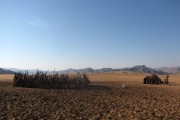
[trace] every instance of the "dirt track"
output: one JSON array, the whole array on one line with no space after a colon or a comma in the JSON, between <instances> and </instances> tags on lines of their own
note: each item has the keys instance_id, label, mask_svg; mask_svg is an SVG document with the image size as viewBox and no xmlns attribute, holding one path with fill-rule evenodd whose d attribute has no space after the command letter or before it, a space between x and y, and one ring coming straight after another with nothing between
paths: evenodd
<instances>
[{"instance_id":1,"label":"dirt track","mask_svg":"<svg viewBox=\"0 0 180 120\"><path fill-rule=\"evenodd\" d=\"M79 90L48 90L42 89L20 88L12 88L12 82L0 82L0 119L41 119L80 119L154 119L152 118L161 119L180 119L180 92L175 90L174 86L160 85L154 85L132 84L128 84L126 89L121 88L122 83L118 82L93 82L94 85L87 89Z\"/></svg>"}]
</instances>

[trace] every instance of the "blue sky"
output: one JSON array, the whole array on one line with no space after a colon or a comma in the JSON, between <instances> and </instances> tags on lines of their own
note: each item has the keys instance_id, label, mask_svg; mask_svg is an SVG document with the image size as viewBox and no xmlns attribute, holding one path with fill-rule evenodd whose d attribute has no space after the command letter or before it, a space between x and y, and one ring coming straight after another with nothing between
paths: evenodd
<instances>
[{"instance_id":1,"label":"blue sky","mask_svg":"<svg viewBox=\"0 0 180 120\"><path fill-rule=\"evenodd\" d=\"M180 66L180 6L180 0L25 0L0 0L0 67L12 68L29 69L58 70L70 68L84 68L88 67L97 68L110 67L114 68L131 67L135 65L140 65L144 64L150 67L167 67Z\"/></svg>"}]
</instances>

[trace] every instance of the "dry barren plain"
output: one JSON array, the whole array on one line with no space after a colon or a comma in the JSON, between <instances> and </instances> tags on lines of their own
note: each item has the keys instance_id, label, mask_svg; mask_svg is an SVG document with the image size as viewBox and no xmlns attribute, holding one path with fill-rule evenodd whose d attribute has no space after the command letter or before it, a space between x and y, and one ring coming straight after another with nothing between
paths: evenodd
<instances>
[{"instance_id":1,"label":"dry barren plain","mask_svg":"<svg viewBox=\"0 0 180 120\"><path fill-rule=\"evenodd\" d=\"M87 120L85 119L94 120L108 119L119 120L145 120L149 119L180 120L180 76L176 75L170 75L170 85L147 85L143 84L143 78L148 74L123 73L114 73L92 74L88 75L90 79L92 84L89 88L85 89L78 90L58 89L48 89L26 88L16 88L12 86L13 75L0 75L0 120L8 120L6 119L18 120L33 119L31 120L41 119L48 120L46 119L59 120L64 119L71 120L78 119ZM164 80L165 76L159 76Z\"/></svg>"}]
</instances>

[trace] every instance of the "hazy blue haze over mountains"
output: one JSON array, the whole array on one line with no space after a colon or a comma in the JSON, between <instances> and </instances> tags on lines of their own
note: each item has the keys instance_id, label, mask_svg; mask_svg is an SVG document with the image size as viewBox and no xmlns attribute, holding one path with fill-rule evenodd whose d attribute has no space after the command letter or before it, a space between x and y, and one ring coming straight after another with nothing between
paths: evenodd
<instances>
[{"instance_id":1,"label":"hazy blue haze over mountains","mask_svg":"<svg viewBox=\"0 0 180 120\"><path fill-rule=\"evenodd\" d=\"M0 74L14 74L16 72L9 70L7 70L0 68Z\"/></svg>"},{"instance_id":2,"label":"hazy blue haze over mountains","mask_svg":"<svg viewBox=\"0 0 180 120\"><path fill-rule=\"evenodd\" d=\"M78 69L74 69L72 68L64 70L60 70L48 71L49 74L52 74L57 72L62 74L75 73L79 73L77 72L84 73L103 73L107 72L124 71L140 73L144 73L159 74L176 74L180 73L180 67L176 67L168 68L165 67L161 68L153 68L155 69L148 67L147 67L144 65L139 65L137 66L136 66L128 68L122 68L116 69L108 68L96 69L90 68ZM3 70L4 71L0 73L2 74L3 73L12 73L12 71L17 72L26 72L27 70L22 70L14 68L4 68L2 69L1 68L1 72ZM29 71L28 69L28 73L32 74L36 73L38 69L32 69L30 70ZM38 70L41 71L43 70Z\"/></svg>"}]
</instances>

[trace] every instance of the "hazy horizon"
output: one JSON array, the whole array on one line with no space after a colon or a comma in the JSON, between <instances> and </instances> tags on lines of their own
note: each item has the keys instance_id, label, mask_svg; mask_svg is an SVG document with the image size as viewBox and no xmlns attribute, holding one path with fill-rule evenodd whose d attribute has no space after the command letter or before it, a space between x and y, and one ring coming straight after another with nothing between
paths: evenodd
<instances>
[{"instance_id":1,"label":"hazy horizon","mask_svg":"<svg viewBox=\"0 0 180 120\"><path fill-rule=\"evenodd\" d=\"M11 71L16 70L38 70L42 71L40 70L47 71L61 71L71 69L78 69L76 70L81 69L88 69L86 68L98 69L109 68L116 69L131 68L137 66L143 66L141 65L133 65L135 66L122 67L118 67L114 68L116 67L112 68L114 67L109 67L95 68L90 67L82 68L72 68L58 69L46 69L32 68L6 68L0 67L0 68L8 70L13 70ZM173 68L180 67L180 66L169 67L163 66L165 67L156 67L146 66L145 64L145 66L153 69L166 68Z\"/></svg>"},{"instance_id":2,"label":"hazy horizon","mask_svg":"<svg viewBox=\"0 0 180 120\"><path fill-rule=\"evenodd\" d=\"M167 67L173 67L180 66L180 57L178 53L180 50L180 13L180 1L176 0L171 1L167 0L154 0L150 1L138 0L137 1L131 0L113 0L115 1L101 0L98 1L94 0L89 1L79 0L75 1L71 0L62 1L56 0L51 1L45 0L33 0L29 1L17 0L0 0L0 68L38 69L47 70L62 70L72 68L76 69L89 67L97 69L100 68L115 68L132 67L136 65L145 65L152 68Z\"/></svg>"}]
</instances>

